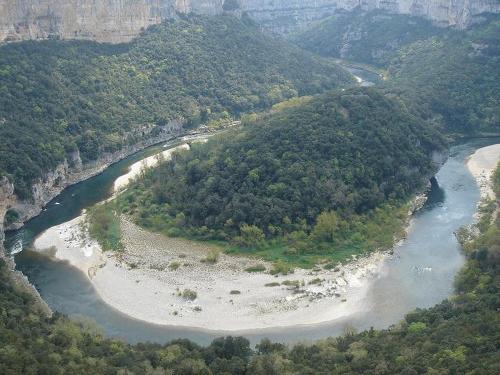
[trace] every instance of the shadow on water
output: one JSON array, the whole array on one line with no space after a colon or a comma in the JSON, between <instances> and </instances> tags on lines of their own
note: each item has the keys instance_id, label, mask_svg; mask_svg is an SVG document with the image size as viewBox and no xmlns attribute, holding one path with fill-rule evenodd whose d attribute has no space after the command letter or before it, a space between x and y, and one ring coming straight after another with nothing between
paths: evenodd
<instances>
[{"instance_id":1,"label":"shadow on water","mask_svg":"<svg viewBox=\"0 0 500 375\"><path fill-rule=\"evenodd\" d=\"M453 277L463 264L463 259L453 233L460 226L471 223L479 195L475 181L465 167L465 159L477 148L498 142L483 139L472 141L452 147L450 158L437 175L438 184L432 184L427 204L414 218L407 240L395 249L395 255L385 263L383 272L373 284L366 298L362 311L331 322L317 325L267 329L232 333L247 336L253 344L265 337L282 342L307 341L342 334L347 325L359 329L384 328L399 321L407 312L417 307L430 307L453 293ZM163 146L155 146L111 166L100 175L69 188L48 205L41 215L28 222L22 230L7 234L6 249L11 252L16 249L16 244L21 240L25 250L16 255L17 268L23 272L36 287L53 310L72 316L83 316L96 321L107 335L133 343L143 341L163 343L179 338L186 338L201 344L208 344L213 338L229 333L193 329L182 327L158 326L130 318L104 303L85 276L66 263L53 261L29 250L34 238L46 229L74 218L86 207L102 200L108 196L114 180L125 172L131 164L160 150Z\"/></svg>"},{"instance_id":2,"label":"shadow on water","mask_svg":"<svg viewBox=\"0 0 500 375\"><path fill-rule=\"evenodd\" d=\"M445 200L445 190L439 186L439 183L434 176L430 181L431 186L427 194L427 200L422 210L431 210L435 207L444 204Z\"/></svg>"}]
</instances>

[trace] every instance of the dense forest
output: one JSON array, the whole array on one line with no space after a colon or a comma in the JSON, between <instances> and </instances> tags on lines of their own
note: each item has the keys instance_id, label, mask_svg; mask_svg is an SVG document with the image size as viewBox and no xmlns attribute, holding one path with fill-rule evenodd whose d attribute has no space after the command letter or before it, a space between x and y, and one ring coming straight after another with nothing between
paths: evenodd
<instances>
[{"instance_id":1,"label":"dense forest","mask_svg":"<svg viewBox=\"0 0 500 375\"><path fill-rule=\"evenodd\" d=\"M433 117L444 124L448 132L469 134L479 130L485 133L500 133L500 18L494 16L490 21L463 32L450 32L444 37L435 37L413 43L401 49L388 66L389 78L387 86L403 98L425 117Z\"/></svg>"},{"instance_id":2,"label":"dense forest","mask_svg":"<svg viewBox=\"0 0 500 375\"><path fill-rule=\"evenodd\" d=\"M378 66L387 69L386 89L405 99L407 104L423 117L432 118L435 122L443 124L450 133L473 133L479 131L489 133L500 133L500 127L500 17L491 15L485 17L483 22L465 31L436 28L427 21L402 15L393 15L376 11L367 13L357 12L337 15L294 37L294 41L301 47L327 56L338 57Z\"/></svg>"},{"instance_id":3,"label":"dense forest","mask_svg":"<svg viewBox=\"0 0 500 375\"><path fill-rule=\"evenodd\" d=\"M39 314L32 297L15 288L4 261L0 259L0 374L82 374L86 373L177 374L265 374L270 375L297 374L409 374L497 374L499 370L499 337L500 328L499 299L500 277L498 264L500 257L500 221L498 217L491 224L491 210L489 223L478 230L464 229L459 232L467 262L456 281L457 295L429 309L412 312L401 322L387 330L370 330L360 333L350 330L343 336L319 341L312 345L300 344L290 347L264 340L253 350L246 339L229 337L217 339L209 347L201 347L186 340L178 340L166 345L148 344L128 345L118 341L103 338L96 329L88 324L77 324L57 314L50 319ZM500 165L495 173L495 188L498 203L500 189Z\"/></svg>"},{"instance_id":4,"label":"dense forest","mask_svg":"<svg viewBox=\"0 0 500 375\"><path fill-rule=\"evenodd\" d=\"M330 17L315 24L301 33L291 36L290 39L300 47L326 57L335 57L382 67L388 64L400 48L416 41L426 39L443 33L443 29L433 26L431 22L420 17L398 14L391 14L381 10L366 12L357 9L351 12L341 11Z\"/></svg>"},{"instance_id":5,"label":"dense forest","mask_svg":"<svg viewBox=\"0 0 500 375\"><path fill-rule=\"evenodd\" d=\"M18 43L0 46L0 161L0 175L7 175L15 184L16 192L20 198L30 197L30 185L45 172L53 168L78 150L83 162L94 160L102 153L116 151L125 145L135 143L147 133L154 134L172 120L180 120L191 126L219 117L236 116L244 112L259 110L291 97L320 92L351 80L348 74L330 62L321 59L279 40L266 36L250 20L227 17L208 18L191 16L152 27L129 44L113 45L74 41L42 41Z\"/></svg>"},{"instance_id":6,"label":"dense forest","mask_svg":"<svg viewBox=\"0 0 500 375\"><path fill-rule=\"evenodd\" d=\"M444 148L442 138L434 128L408 112L401 103L372 89L349 89L344 91L292 100L275 106L271 112L247 117L242 128L231 131L202 145L193 145L191 151L179 154L170 161L147 173L119 197L118 204L123 212L131 216L140 224L154 230L160 230L171 236L181 235L196 238L228 241L240 248L257 249L270 244L266 240L281 239L268 250L276 250L277 244L284 251L279 256L348 254L390 246L407 211L400 209L409 197L424 186L436 168L431 156Z\"/></svg>"}]
</instances>

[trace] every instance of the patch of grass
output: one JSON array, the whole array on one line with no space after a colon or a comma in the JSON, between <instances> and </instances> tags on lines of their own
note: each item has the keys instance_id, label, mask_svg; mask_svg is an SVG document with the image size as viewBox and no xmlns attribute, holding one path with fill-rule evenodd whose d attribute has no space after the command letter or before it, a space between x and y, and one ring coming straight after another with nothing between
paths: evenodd
<instances>
[{"instance_id":1,"label":"patch of grass","mask_svg":"<svg viewBox=\"0 0 500 375\"><path fill-rule=\"evenodd\" d=\"M114 205L111 203L107 203L103 204L99 204L89 209L87 213L85 225L91 238L95 239L101 247L103 251L120 251L124 249L121 239L120 217L116 211Z\"/></svg>"},{"instance_id":2,"label":"patch of grass","mask_svg":"<svg viewBox=\"0 0 500 375\"><path fill-rule=\"evenodd\" d=\"M181 265L179 262L171 262L168 267L169 267L170 270L174 271L178 269Z\"/></svg>"},{"instance_id":3,"label":"patch of grass","mask_svg":"<svg viewBox=\"0 0 500 375\"><path fill-rule=\"evenodd\" d=\"M265 284L266 287L276 287L282 285L278 282L273 282Z\"/></svg>"},{"instance_id":4,"label":"patch of grass","mask_svg":"<svg viewBox=\"0 0 500 375\"><path fill-rule=\"evenodd\" d=\"M258 265L256 265L246 268L245 271L251 273L263 272L266 271L266 267L260 264Z\"/></svg>"},{"instance_id":5,"label":"patch of grass","mask_svg":"<svg viewBox=\"0 0 500 375\"><path fill-rule=\"evenodd\" d=\"M185 300L194 301L197 297L197 292L190 289L184 289L183 293L182 291L182 296Z\"/></svg>"},{"instance_id":6,"label":"patch of grass","mask_svg":"<svg viewBox=\"0 0 500 375\"><path fill-rule=\"evenodd\" d=\"M309 283L307 284L312 285L320 284L325 280L320 278L316 278L310 281L309 282Z\"/></svg>"},{"instance_id":7,"label":"patch of grass","mask_svg":"<svg viewBox=\"0 0 500 375\"><path fill-rule=\"evenodd\" d=\"M211 248L208 253L206 257L201 260L202 263L214 264L217 263L218 260L220 255L220 250L215 248Z\"/></svg>"}]
</instances>

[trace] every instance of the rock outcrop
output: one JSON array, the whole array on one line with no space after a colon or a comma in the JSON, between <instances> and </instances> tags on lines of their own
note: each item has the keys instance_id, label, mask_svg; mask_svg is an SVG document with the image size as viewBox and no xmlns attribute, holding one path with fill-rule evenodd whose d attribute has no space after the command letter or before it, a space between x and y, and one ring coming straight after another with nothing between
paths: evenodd
<instances>
[{"instance_id":1,"label":"rock outcrop","mask_svg":"<svg viewBox=\"0 0 500 375\"><path fill-rule=\"evenodd\" d=\"M127 42L149 26L175 16L179 13L191 13L214 15L226 12L240 14L244 12L271 32L284 33L300 29L311 22L328 16L340 9L349 10L359 7L366 10L383 9L396 13L410 14L427 18L442 26L454 25L461 28L467 27L481 13L500 13L500 0L495 0L0 0L0 42L33 39L58 38L65 39L88 39L103 42Z\"/></svg>"},{"instance_id":2,"label":"rock outcrop","mask_svg":"<svg viewBox=\"0 0 500 375\"><path fill-rule=\"evenodd\" d=\"M153 144L169 140L180 135L184 129L181 121L173 121L162 127L151 128L147 131L143 129L144 134L141 141L112 153L104 153L96 160L90 163L82 164L79 154L75 153L53 170L48 172L38 181L32 185L32 199L25 201L20 200L15 196L14 187L5 177L0 179L0 224L6 224L6 230L18 229L26 221L40 213L43 207L68 186L89 178L101 172L111 164ZM8 210L16 213L17 221L10 223L5 223L5 216Z\"/></svg>"}]
</instances>

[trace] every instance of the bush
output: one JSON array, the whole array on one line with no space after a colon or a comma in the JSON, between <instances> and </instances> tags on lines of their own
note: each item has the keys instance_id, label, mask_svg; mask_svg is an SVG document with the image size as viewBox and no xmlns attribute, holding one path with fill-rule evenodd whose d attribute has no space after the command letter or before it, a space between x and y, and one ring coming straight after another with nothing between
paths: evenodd
<instances>
[{"instance_id":1,"label":"bush","mask_svg":"<svg viewBox=\"0 0 500 375\"><path fill-rule=\"evenodd\" d=\"M169 267L169 269L173 271L178 269L181 265L179 262L173 262L171 263L170 263L168 267Z\"/></svg>"},{"instance_id":2,"label":"bush","mask_svg":"<svg viewBox=\"0 0 500 375\"><path fill-rule=\"evenodd\" d=\"M197 297L197 292L190 289L185 289L182 293L182 297L187 300L192 301L194 301Z\"/></svg>"},{"instance_id":3,"label":"bush","mask_svg":"<svg viewBox=\"0 0 500 375\"><path fill-rule=\"evenodd\" d=\"M213 264L217 263L218 260L220 255L220 250L218 249L217 249L214 248L210 249L206 257L201 260L201 262L206 263Z\"/></svg>"},{"instance_id":4,"label":"bush","mask_svg":"<svg viewBox=\"0 0 500 375\"><path fill-rule=\"evenodd\" d=\"M278 282L273 282L265 284L266 287L276 287L282 285Z\"/></svg>"},{"instance_id":5,"label":"bush","mask_svg":"<svg viewBox=\"0 0 500 375\"><path fill-rule=\"evenodd\" d=\"M293 273L293 266L283 261L278 261L274 263L273 268L270 272L273 275L281 274L286 275L292 273Z\"/></svg>"},{"instance_id":6,"label":"bush","mask_svg":"<svg viewBox=\"0 0 500 375\"><path fill-rule=\"evenodd\" d=\"M251 273L262 272L266 271L266 267L265 266L258 264L260 265L256 265L246 268L245 271Z\"/></svg>"}]
</instances>

